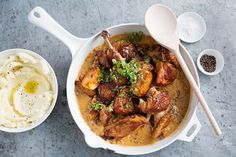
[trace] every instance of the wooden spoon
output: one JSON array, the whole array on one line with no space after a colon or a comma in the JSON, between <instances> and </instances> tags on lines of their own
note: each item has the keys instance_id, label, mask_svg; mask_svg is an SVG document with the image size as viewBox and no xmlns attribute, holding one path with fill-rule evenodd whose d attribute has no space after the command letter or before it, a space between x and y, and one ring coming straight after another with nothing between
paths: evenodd
<instances>
[{"instance_id":1,"label":"wooden spoon","mask_svg":"<svg viewBox=\"0 0 236 157\"><path fill-rule=\"evenodd\" d=\"M222 133L219 127L208 106L200 90L197 85L188 68L179 51L180 40L179 39L179 32L178 32L176 16L175 15L167 6L159 4L158 4L151 6L147 11L145 15L145 24L148 30L151 35L157 42L171 51L175 53L177 59L191 86L198 98L216 134L218 135L222 134Z\"/></svg>"}]
</instances>

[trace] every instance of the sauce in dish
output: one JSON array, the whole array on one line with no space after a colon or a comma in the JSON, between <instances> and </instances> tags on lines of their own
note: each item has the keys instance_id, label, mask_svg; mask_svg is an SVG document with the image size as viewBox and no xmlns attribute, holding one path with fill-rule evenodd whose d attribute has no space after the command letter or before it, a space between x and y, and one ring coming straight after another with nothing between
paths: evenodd
<instances>
[{"instance_id":1,"label":"sauce in dish","mask_svg":"<svg viewBox=\"0 0 236 157\"><path fill-rule=\"evenodd\" d=\"M20 128L32 125L35 122L41 119L48 111L54 99L55 92L52 87L51 71L45 61L34 57L27 53L19 53L0 59L0 126L11 128Z\"/></svg>"},{"instance_id":2,"label":"sauce in dish","mask_svg":"<svg viewBox=\"0 0 236 157\"><path fill-rule=\"evenodd\" d=\"M166 49L158 44L149 36L143 35L143 32L132 32L130 33L117 35L109 38L104 44L98 46L92 50L85 60L82 66L75 84L75 89L80 111L84 119L94 133L110 143L128 146L139 146L151 144L168 136L176 130L186 114L188 107L190 95L190 86L174 55ZM110 41L112 46L108 46Z\"/></svg>"}]
</instances>

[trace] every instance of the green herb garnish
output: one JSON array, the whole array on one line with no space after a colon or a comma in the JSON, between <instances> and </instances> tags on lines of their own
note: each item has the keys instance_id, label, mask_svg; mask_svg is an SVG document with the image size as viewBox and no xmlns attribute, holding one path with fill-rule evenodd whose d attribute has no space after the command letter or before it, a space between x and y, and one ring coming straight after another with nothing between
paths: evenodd
<instances>
[{"instance_id":1,"label":"green herb garnish","mask_svg":"<svg viewBox=\"0 0 236 157\"><path fill-rule=\"evenodd\" d=\"M117 86L113 89L115 91L119 91L125 88L125 86Z\"/></svg>"},{"instance_id":2,"label":"green herb garnish","mask_svg":"<svg viewBox=\"0 0 236 157\"><path fill-rule=\"evenodd\" d=\"M117 79L117 78L113 71L111 70L113 69L109 69L109 72L106 72L104 66L103 68L102 66L101 71L99 78L100 82L107 83L112 81L116 81Z\"/></svg>"},{"instance_id":3,"label":"green herb garnish","mask_svg":"<svg viewBox=\"0 0 236 157\"><path fill-rule=\"evenodd\" d=\"M106 111L113 112L113 108L114 100L113 100L110 105L106 108L108 110Z\"/></svg>"},{"instance_id":4,"label":"green herb garnish","mask_svg":"<svg viewBox=\"0 0 236 157\"><path fill-rule=\"evenodd\" d=\"M133 59L128 63L124 61L119 61L113 60L114 68L118 74L119 74L123 77L124 77L128 78L130 83L132 83L136 81L137 79L138 67L139 69L140 65L137 61L136 59Z\"/></svg>"},{"instance_id":5,"label":"green herb garnish","mask_svg":"<svg viewBox=\"0 0 236 157\"><path fill-rule=\"evenodd\" d=\"M94 110L98 110L96 111L100 110L105 107L105 105L99 102L94 102L91 104L91 108Z\"/></svg>"},{"instance_id":6,"label":"green herb garnish","mask_svg":"<svg viewBox=\"0 0 236 157\"><path fill-rule=\"evenodd\" d=\"M109 71L109 79L112 81L116 81L117 79L117 78L113 71L112 70L111 68Z\"/></svg>"},{"instance_id":7,"label":"green herb garnish","mask_svg":"<svg viewBox=\"0 0 236 157\"><path fill-rule=\"evenodd\" d=\"M136 43L140 42L142 38L143 34L143 32L141 31L137 31L139 32L134 32L128 33L128 37L127 37L129 42Z\"/></svg>"},{"instance_id":8,"label":"green herb garnish","mask_svg":"<svg viewBox=\"0 0 236 157\"><path fill-rule=\"evenodd\" d=\"M99 77L99 81L102 82L106 83L110 82L110 81L109 77L106 76L106 72L104 67L102 67L101 70Z\"/></svg>"},{"instance_id":9,"label":"green herb garnish","mask_svg":"<svg viewBox=\"0 0 236 157\"><path fill-rule=\"evenodd\" d=\"M117 96L120 97L124 97L125 95L125 93L121 93Z\"/></svg>"},{"instance_id":10,"label":"green herb garnish","mask_svg":"<svg viewBox=\"0 0 236 157\"><path fill-rule=\"evenodd\" d=\"M91 109L98 111L102 110L103 109L107 110L108 112L112 112L113 110L113 106L114 102L113 100L109 106L106 106L105 104L98 102L93 102L91 105Z\"/></svg>"}]
</instances>

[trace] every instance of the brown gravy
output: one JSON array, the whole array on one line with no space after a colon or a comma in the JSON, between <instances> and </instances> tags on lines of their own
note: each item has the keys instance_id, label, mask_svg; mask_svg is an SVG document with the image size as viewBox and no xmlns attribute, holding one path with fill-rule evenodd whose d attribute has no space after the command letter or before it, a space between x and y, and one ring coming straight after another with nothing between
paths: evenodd
<instances>
[{"instance_id":1,"label":"brown gravy","mask_svg":"<svg viewBox=\"0 0 236 157\"><path fill-rule=\"evenodd\" d=\"M190 87L188 82L182 70L178 70L178 75L174 82L169 85L165 87L160 87L159 90L163 90L168 91L171 99L171 105L176 107L176 113L174 117L168 126L164 129L163 134L160 138L154 140L151 136L151 125L146 125L138 129L131 134L121 139L117 140L107 140L111 143L127 146L139 146L151 144L155 142L168 136L176 130L183 119L187 111L190 97ZM76 91L79 108L82 115L85 120L93 132L98 135L102 135L103 130L103 126L101 126L93 121L89 120L89 113L90 109L89 107L91 99L88 95L84 94L81 90ZM79 75L84 75L89 69L94 59L95 52L94 50L98 48L101 49L105 49L106 45L104 44L97 47L88 55L83 64L80 71ZM151 45L156 43L152 38L148 36L143 36L141 43L149 44ZM110 38L111 42L114 42L126 38L127 34L120 34L122 35L117 35Z\"/></svg>"}]
</instances>

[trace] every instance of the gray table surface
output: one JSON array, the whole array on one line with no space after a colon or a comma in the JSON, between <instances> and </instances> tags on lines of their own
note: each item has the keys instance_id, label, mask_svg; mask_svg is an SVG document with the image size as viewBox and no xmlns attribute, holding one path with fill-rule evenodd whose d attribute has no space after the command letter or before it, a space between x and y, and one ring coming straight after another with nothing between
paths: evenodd
<instances>
[{"instance_id":1,"label":"gray table surface","mask_svg":"<svg viewBox=\"0 0 236 157\"><path fill-rule=\"evenodd\" d=\"M190 143L178 141L159 151L145 156L203 156L212 156L216 157L225 156L236 156L236 60L236 0L164 0L160 1L156 0L90 0L20 0L0 0L0 50L15 48L22 48L29 49L38 53L47 59L55 70L59 83L59 95L57 103L51 115L43 124L31 131L17 134L12 134L0 132L0 157L6 157L10 156L17 157L25 157L23 156L35 157L66 156L64 157L81 156L87 157L90 156L122 156L102 149L93 149L87 146L81 132L76 125L69 111L65 92L66 84L66 77L71 60L71 56L67 47L52 36L46 32L29 23L27 19L27 15L32 8L36 6L41 6L62 25L68 30L77 36L82 37L89 37L104 28L117 24L131 22L143 23L145 10L152 4L160 2L168 5L174 10L177 15L187 11L194 11L203 16L206 21L207 27L207 32L202 40L194 44L185 44L191 55L195 61L198 54L203 50L207 48L215 48L222 52L225 60L225 66L223 71L219 75L208 77L199 72L201 83L201 89L209 105L223 132L223 136L217 137L214 135L205 115L199 106L197 114L202 124L202 128L194 140Z\"/></svg>"}]
</instances>

